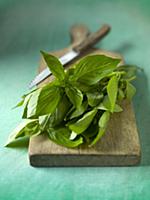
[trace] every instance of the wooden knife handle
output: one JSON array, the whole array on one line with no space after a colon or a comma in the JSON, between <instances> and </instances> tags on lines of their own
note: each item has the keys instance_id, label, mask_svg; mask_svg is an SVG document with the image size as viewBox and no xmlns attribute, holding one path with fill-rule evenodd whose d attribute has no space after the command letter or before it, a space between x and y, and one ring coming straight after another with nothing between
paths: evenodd
<instances>
[{"instance_id":1,"label":"wooden knife handle","mask_svg":"<svg viewBox=\"0 0 150 200\"><path fill-rule=\"evenodd\" d=\"M98 31L89 35L83 42L76 46L75 45L73 49L78 52L82 52L83 51L89 47L93 46L94 45L105 36L109 33L110 29L110 26L108 25L103 25Z\"/></svg>"},{"instance_id":2,"label":"wooden knife handle","mask_svg":"<svg viewBox=\"0 0 150 200\"><path fill-rule=\"evenodd\" d=\"M71 45L73 49L76 45L77 46L83 42L87 37L90 33L90 32L87 26L86 26L82 24L76 24L72 26L70 30L71 44Z\"/></svg>"}]
</instances>

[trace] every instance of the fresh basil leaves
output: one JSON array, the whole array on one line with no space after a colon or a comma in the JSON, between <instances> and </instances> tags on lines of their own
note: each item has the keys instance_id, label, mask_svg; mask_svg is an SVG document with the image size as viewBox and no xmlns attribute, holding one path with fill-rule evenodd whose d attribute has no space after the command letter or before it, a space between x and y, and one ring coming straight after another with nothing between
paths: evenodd
<instances>
[{"instance_id":1,"label":"fresh basil leaves","mask_svg":"<svg viewBox=\"0 0 150 200\"><path fill-rule=\"evenodd\" d=\"M22 138L29 137L41 134L46 134L50 140L58 144L69 148L73 148L85 143L89 146L94 146L106 131L108 123L112 113L122 111L120 104L123 99L131 100L135 93L136 89L131 83L131 82L135 77L137 67L134 66L120 65L121 60L119 59L108 57L104 55L94 55L85 57L71 67L67 70L65 70L59 60L54 56L41 51L44 59L55 78L52 82L34 90L23 96L21 101L17 105L16 107L24 106L23 117L24 121L17 128L10 137L6 145L9 146Z\"/></svg>"},{"instance_id":2,"label":"fresh basil leaves","mask_svg":"<svg viewBox=\"0 0 150 200\"><path fill-rule=\"evenodd\" d=\"M52 73L56 78L61 81L65 79L65 74L64 69L61 63L60 62L55 56L51 55L48 54L42 51L41 52L44 58L46 63L47 63L47 65Z\"/></svg>"}]
</instances>

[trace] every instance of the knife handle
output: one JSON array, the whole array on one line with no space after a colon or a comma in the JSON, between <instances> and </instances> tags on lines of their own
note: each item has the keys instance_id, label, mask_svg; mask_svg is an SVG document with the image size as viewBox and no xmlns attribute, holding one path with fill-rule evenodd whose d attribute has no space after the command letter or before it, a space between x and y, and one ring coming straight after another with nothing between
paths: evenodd
<instances>
[{"instance_id":1,"label":"knife handle","mask_svg":"<svg viewBox=\"0 0 150 200\"><path fill-rule=\"evenodd\" d=\"M90 32L87 26L82 24L76 24L72 26L70 30L71 43L71 47L74 48L76 46L77 46L83 42L87 37L90 33Z\"/></svg>"},{"instance_id":2,"label":"knife handle","mask_svg":"<svg viewBox=\"0 0 150 200\"><path fill-rule=\"evenodd\" d=\"M96 32L91 34L81 43L73 48L74 50L78 52L82 52L83 51L89 47L94 45L105 36L108 34L111 28L109 25L104 25Z\"/></svg>"}]
</instances>

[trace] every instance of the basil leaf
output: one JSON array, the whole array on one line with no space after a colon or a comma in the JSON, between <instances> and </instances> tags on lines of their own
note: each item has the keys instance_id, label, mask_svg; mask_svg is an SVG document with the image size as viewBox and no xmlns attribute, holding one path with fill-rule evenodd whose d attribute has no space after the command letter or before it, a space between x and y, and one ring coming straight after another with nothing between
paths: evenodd
<instances>
[{"instance_id":1,"label":"basil leaf","mask_svg":"<svg viewBox=\"0 0 150 200\"><path fill-rule=\"evenodd\" d=\"M91 141L93 140L93 136L94 138L95 136L98 132L99 128L97 122L96 124L92 122L88 128L81 134L83 136L87 143L91 143Z\"/></svg>"},{"instance_id":2,"label":"basil leaf","mask_svg":"<svg viewBox=\"0 0 150 200\"><path fill-rule=\"evenodd\" d=\"M98 134L97 135L94 139L89 146L90 147L91 147L96 144L101 137L105 134L105 129L99 128Z\"/></svg>"},{"instance_id":3,"label":"basil leaf","mask_svg":"<svg viewBox=\"0 0 150 200\"><path fill-rule=\"evenodd\" d=\"M91 90L92 89L91 86L85 84L80 82L74 82L74 84L78 89L84 93L85 92L87 92Z\"/></svg>"},{"instance_id":4,"label":"basil leaf","mask_svg":"<svg viewBox=\"0 0 150 200\"><path fill-rule=\"evenodd\" d=\"M93 56L88 56L84 58L78 63L76 65L74 72L74 78L75 80L79 79L82 83L90 84L94 84L101 79L107 74L113 71L119 63L120 61L120 59L116 59L104 56L105 55L91 55Z\"/></svg>"},{"instance_id":5,"label":"basil leaf","mask_svg":"<svg viewBox=\"0 0 150 200\"><path fill-rule=\"evenodd\" d=\"M97 108L97 109L101 110L105 110L111 112L113 111L111 111L111 107L110 100L109 101L108 96L106 96L103 101L103 102L98 105ZM115 104L113 112L120 112L124 110L117 104Z\"/></svg>"},{"instance_id":6,"label":"basil leaf","mask_svg":"<svg viewBox=\"0 0 150 200\"><path fill-rule=\"evenodd\" d=\"M30 99L28 104L27 117L30 118L38 118L36 117L40 116L53 113L57 106L61 98L61 92L59 87L55 86L51 86L51 88L49 85L39 89L33 93Z\"/></svg>"},{"instance_id":7,"label":"basil leaf","mask_svg":"<svg viewBox=\"0 0 150 200\"><path fill-rule=\"evenodd\" d=\"M99 69L96 71L90 72L78 79L79 82L83 84L90 85L88 86L93 85L97 83L107 76L112 72L113 72L114 68L114 66L110 66L106 68L102 70L103 69Z\"/></svg>"},{"instance_id":8,"label":"basil leaf","mask_svg":"<svg viewBox=\"0 0 150 200\"><path fill-rule=\"evenodd\" d=\"M118 89L118 78L115 76L113 76L109 81L107 87L107 91L108 95L111 105L111 112L115 111L114 110L115 105L117 97Z\"/></svg>"},{"instance_id":9,"label":"basil leaf","mask_svg":"<svg viewBox=\"0 0 150 200\"><path fill-rule=\"evenodd\" d=\"M79 108L81 106L83 98L83 95L81 91L75 87L71 86L69 86L65 88L66 95L67 95L69 99L76 108Z\"/></svg>"},{"instance_id":10,"label":"basil leaf","mask_svg":"<svg viewBox=\"0 0 150 200\"><path fill-rule=\"evenodd\" d=\"M102 103L100 103L97 107L98 109L103 110L107 110L111 111L111 104L109 99L108 96L105 96Z\"/></svg>"},{"instance_id":11,"label":"basil leaf","mask_svg":"<svg viewBox=\"0 0 150 200\"><path fill-rule=\"evenodd\" d=\"M111 111L110 107L107 107L102 103L96 108L100 110L110 111L111 113ZM117 104L115 104L114 111L112 112L120 112L124 110Z\"/></svg>"},{"instance_id":12,"label":"basil leaf","mask_svg":"<svg viewBox=\"0 0 150 200\"><path fill-rule=\"evenodd\" d=\"M22 106L24 102L24 98L18 103L17 104L17 105L12 108L22 107L20 106Z\"/></svg>"},{"instance_id":13,"label":"basil leaf","mask_svg":"<svg viewBox=\"0 0 150 200\"><path fill-rule=\"evenodd\" d=\"M76 117L78 117L82 115L86 110L88 106L88 104L86 100L85 102L83 102L81 106L79 108L72 112L72 113L69 118L72 119Z\"/></svg>"},{"instance_id":14,"label":"basil leaf","mask_svg":"<svg viewBox=\"0 0 150 200\"><path fill-rule=\"evenodd\" d=\"M91 123L97 112L97 111L96 109L92 109L94 110L90 111L85 114L84 115L81 119L77 120L75 123L69 124L69 129L70 129L76 133L79 134L86 130L89 126Z\"/></svg>"},{"instance_id":15,"label":"basil leaf","mask_svg":"<svg viewBox=\"0 0 150 200\"><path fill-rule=\"evenodd\" d=\"M83 143L83 140L81 136L80 136L74 140L70 140L71 131L66 127L61 127L63 128L50 128L47 130L48 134L50 140L54 141L55 143L69 148L73 148L78 146Z\"/></svg>"},{"instance_id":16,"label":"basil leaf","mask_svg":"<svg viewBox=\"0 0 150 200\"><path fill-rule=\"evenodd\" d=\"M72 104L72 106L67 113L65 118L63 119L66 121L68 121L70 118L71 114L75 111L75 108Z\"/></svg>"},{"instance_id":17,"label":"basil leaf","mask_svg":"<svg viewBox=\"0 0 150 200\"><path fill-rule=\"evenodd\" d=\"M70 108L71 104L69 100L68 99L65 94L64 94L62 98L61 99L61 100L56 108L56 109L52 115L51 116L49 120L49 127L54 127L61 124L64 120L64 119L66 116Z\"/></svg>"},{"instance_id":18,"label":"basil leaf","mask_svg":"<svg viewBox=\"0 0 150 200\"><path fill-rule=\"evenodd\" d=\"M72 81L72 77L74 73L74 68L73 67L69 67L71 68L67 69L65 76L65 78L69 83L71 79Z\"/></svg>"},{"instance_id":19,"label":"basil leaf","mask_svg":"<svg viewBox=\"0 0 150 200\"><path fill-rule=\"evenodd\" d=\"M17 127L12 133L9 137L7 142L5 146L10 146L16 141L20 138L23 137L21 138L26 138L33 135L38 133L39 134L40 134L38 120L34 119L35 120L29 120L27 119L25 120L18 126Z\"/></svg>"},{"instance_id":20,"label":"basil leaf","mask_svg":"<svg viewBox=\"0 0 150 200\"><path fill-rule=\"evenodd\" d=\"M105 111L100 118L98 124L100 128L106 128L108 122L110 118L110 113L111 112Z\"/></svg>"},{"instance_id":21,"label":"basil leaf","mask_svg":"<svg viewBox=\"0 0 150 200\"><path fill-rule=\"evenodd\" d=\"M13 108L16 108L24 105L25 106L24 100L25 102L26 99L26 97L27 99L29 95L30 96L33 92L37 90L37 88L33 90L26 94L21 97L23 99Z\"/></svg>"},{"instance_id":22,"label":"basil leaf","mask_svg":"<svg viewBox=\"0 0 150 200\"><path fill-rule=\"evenodd\" d=\"M24 106L24 110L23 113L22 118L27 118L28 104L30 99L32 95L32 94L33 93L29 94L25 97L23 105Z\"/></svg>"},{"instance_id":23,"label":"basil leaf","mask_svg":"<svg viewBox=\"0 0 150 200\"><path fill-rule=\"evenodd\" d=\"M53 75L61 81L65 79L65 74L64 69L62 65L58 59L59 58L57 58L54 56L49 54L42 51L41 52L41 53L43 56L49 68Z\"/></svg>"},{"instance_id":24,"label":"basil leaf","mask_svg":"<svg viewBox=\"0 0 150 200\"><path fill-rule=\"evenodd\" d=\"M39 96L41 92L42 88L39 89L33 93L31 97L29 103L28 101L27 114L27 118L32 118L30 117L35 118L33 117L37 118L36 114L37 116L36 108L37 110L37 108Z\"/></svg>"},{"instance_id":25,"label":"basil leaf","mask_svg":"<svg viewBox=\"0 0 150 200\"><path fill-rule=\"evenodd\" d=\"M40 116L39 119L39 124L41 125L41 129L43 130L46 130L47 128L54 127L61 124L63 122L66 115L69 109L71 104L70 103L68 99L65 94L64 94L61 100L56 108L56 111L55 109L54 113L48 115Z\"/></svg>"},{"instance_id":26,"label":"basil leaf","mask_svg":"<svg viewBox=\"0 0 150 200\"><path fill-rule=\"evenodd\" d=\"M47 115L45 115L39 116L39 123L42 131L46 130L49 126L49 122L51 117L51 114Z\"/></svg>"},{"instance_id":27,"label":"basil leaf","mask_svg":"<svg viewBox=\"0 0 150 200\"><path fill-rule=\"evenodd\" d=\"M134 95L135 95L136 91L135 87L130 83L127 81L126 90L126 96L128 100L131 100Z\"/></svg>"},{"instance_id":28,"label":"basil leaf","mask_svg":"<svg viewBox=\"0 0 150 200\"><path fill-rule=\"evenodd\" d=\"M103 98L103 94L99 92L88 92L87 91L86 96L87 94L88 104L93 107L98 105L101 101Z\"/></svg>"},{"instance_id":29,"label":"basil leaf","mask_svg":"<svg viewBox=\"0 0 150 200\"><path fill-rule=\"evenodd\" d=\"M106 130L108 122L109 122L110 117L110 113L107 111L105 111L100 118L98 123L99 127L99 132L98 133L90 145L89 144L90 147L97 143L99 139L103 136Z\"/></svg>"}]
</instances>

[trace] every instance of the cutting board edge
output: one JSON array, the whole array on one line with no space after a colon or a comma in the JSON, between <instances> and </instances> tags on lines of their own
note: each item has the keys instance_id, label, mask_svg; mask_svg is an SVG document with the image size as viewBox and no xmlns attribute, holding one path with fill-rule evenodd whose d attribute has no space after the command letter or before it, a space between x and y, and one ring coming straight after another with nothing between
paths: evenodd
<instances>
[{"instance_id":1,"label":"cutting board edge","mask_svg":"<svg viewBox=\"0 0 150 200\"><path fill-rule=\"evenodd\" d=\"M29 161L31 166L36 167L96 167L101 166L105 167L112 166L136 166L141 162L141 154L133 155L106 155L61 155L41 155L36 154L38 155L29 155ZM114 157L115 159L115 164L114 161Z\"/></svg>"}]
</instances>

